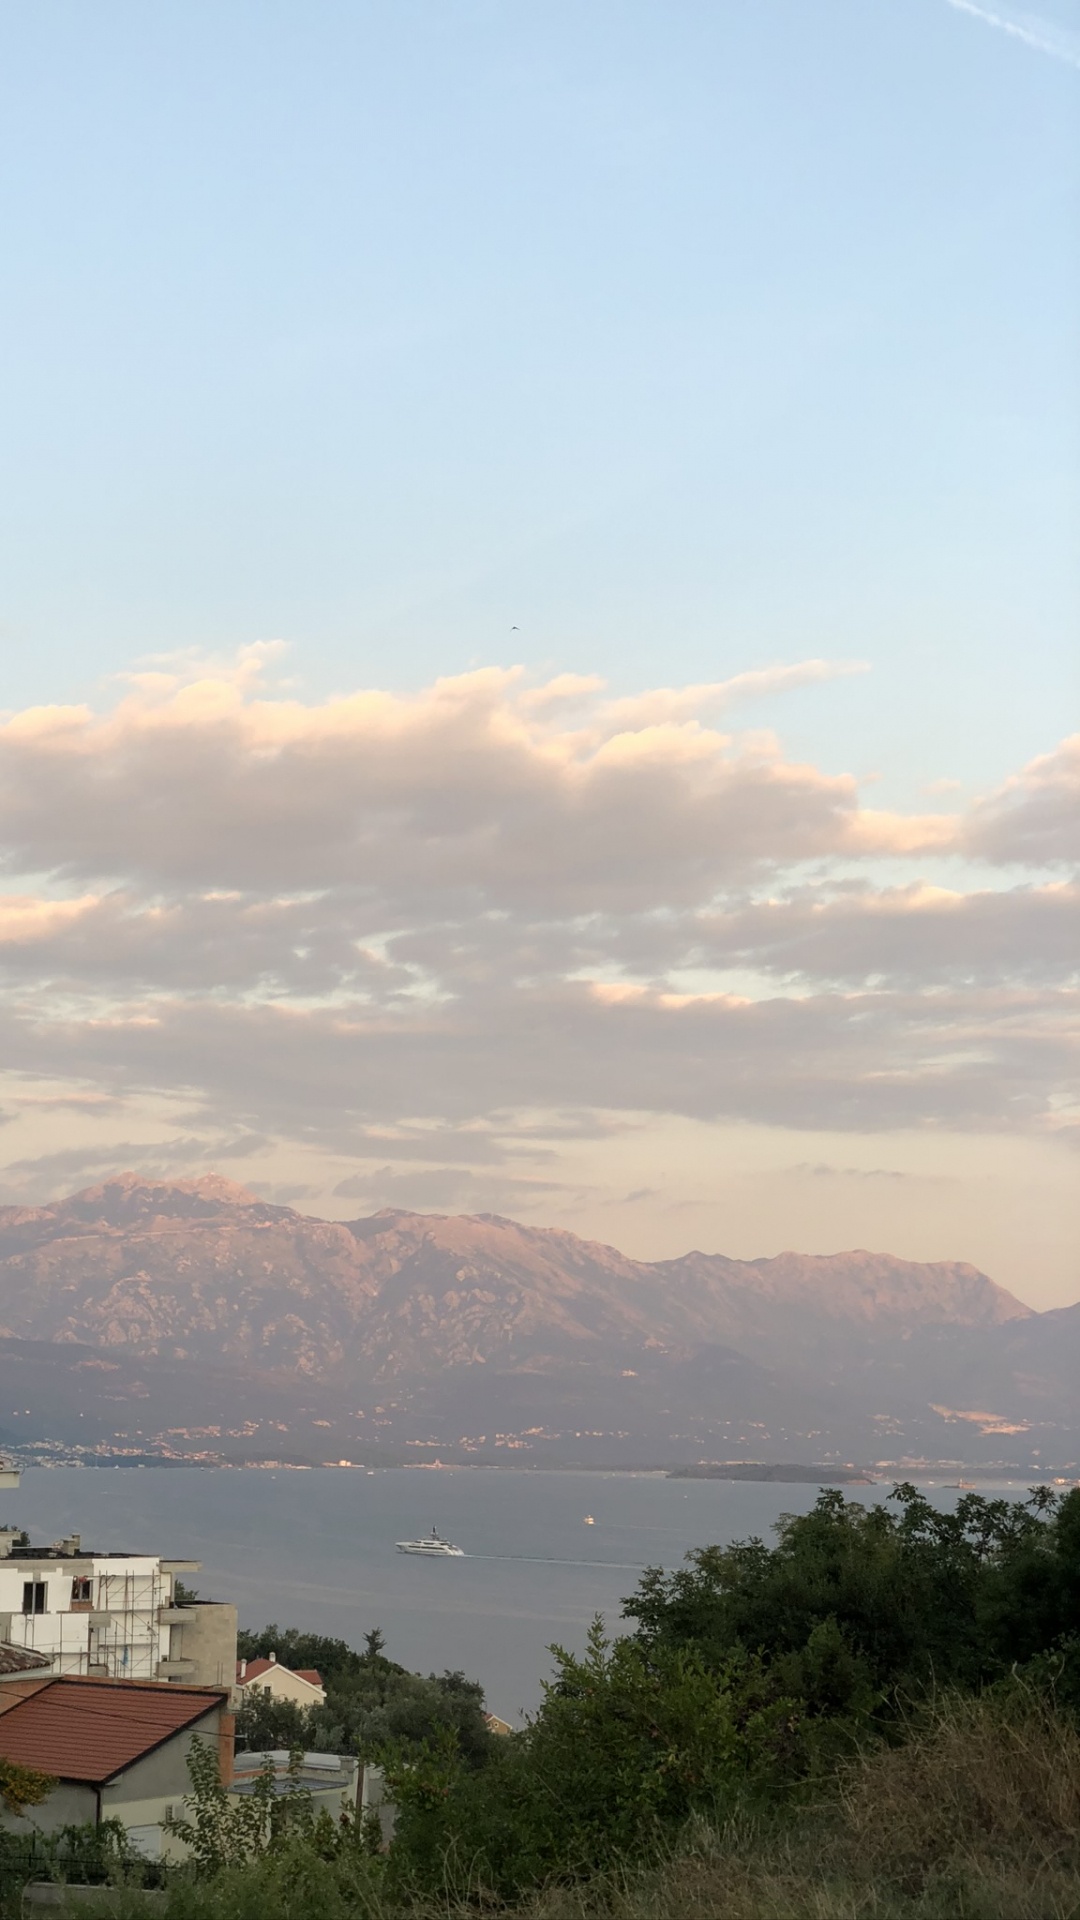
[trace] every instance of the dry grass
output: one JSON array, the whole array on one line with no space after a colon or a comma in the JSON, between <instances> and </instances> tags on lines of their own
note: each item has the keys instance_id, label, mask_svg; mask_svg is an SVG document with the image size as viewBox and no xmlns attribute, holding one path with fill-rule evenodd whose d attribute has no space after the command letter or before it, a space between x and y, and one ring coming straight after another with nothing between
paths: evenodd
<instances>
[{"instance_id":1,"label":"dry grass","mask_svg":"<svg viewBox=\"0 0 1080 1920\"><path fill-rule=\"evenodd\" d=\"M1037 1697L1014 1695L1006 1701L960 1699L943 1703L923 1726L911 1726L905 1745L866 1756L847 1770L833 1799L784 1827L688 1832L682 1853L652 1875L543 1896L529 1908L529 1920L1080 1920L1080 1735Z\"/></svg>"},{"instance_id":2,"label":"dry grass","mask_svg":"<svg viewBox=\"0 0 1080 1920\"><path fill-rule=\"evenodd\" d=\"M1061 1867L1080 1868L1080 1733L1037 1695L1015 1692L1006 1699L952 1699L939 1709L925 1728L912 1728L903 1746L868 1758L842 1781L841 1805L846 1837L870 1871L916 1878L938 1860L1009 1863L1028 1874Z\"/></svg>"}]
</instances>

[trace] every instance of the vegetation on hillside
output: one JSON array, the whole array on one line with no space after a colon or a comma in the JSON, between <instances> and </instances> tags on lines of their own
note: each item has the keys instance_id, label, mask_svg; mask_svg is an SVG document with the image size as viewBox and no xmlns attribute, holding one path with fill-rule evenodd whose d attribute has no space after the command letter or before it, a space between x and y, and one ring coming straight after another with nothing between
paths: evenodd
<instances>
[{"instance_id":1,"label":"vegetation on hillside","mask_svg":"<svg viewBox=\"0 0 1080 1920\"><path fill-rule=\"evenodd\" d=\"M626 1604L631 1631L611 1641L596 1624L583 1657L560 1651L539 1712L521 1734L471 1745L452 1715L390 1727L396 1703L420 1700L375 1639L362 1652L268 1629L280 1658L314 1666L359 1704L346 1737L384 1768L398 1818L388 1851L364 1820L317 1817L300 1790L238 1846L221 1844L223 1802L198 1784L189 1811L200 1877L178 1879L169 1896L170 1920L399 1920L510 1909L526 1920L797 1920L1067 1920L1080 1920L1080 1497L1039 1492L1023 1505L966 1496L951 1516L938 1513L912 1488L899 1488L893 1511L824 1493L808 1515L782 1521L775 1546L756 1541L694 1553L677 1573L649 1572Z\"/></svg>"}]
</instances>

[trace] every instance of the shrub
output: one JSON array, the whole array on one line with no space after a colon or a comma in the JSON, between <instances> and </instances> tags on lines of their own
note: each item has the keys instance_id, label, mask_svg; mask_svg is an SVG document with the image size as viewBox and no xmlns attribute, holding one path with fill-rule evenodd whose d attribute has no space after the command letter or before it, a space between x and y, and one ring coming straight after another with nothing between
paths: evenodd
<instances>
[{"instance_id":1,"label":"shrub","mask_svg":"<svg viewBox=\"0 0 1080 1920\"><path fill-rule=\"evenodd\" d=\"M388 1791L399 1809L389 1863L394 1886L416 1892L485 1890L509 1897L553 1878L577 1879L660 1846L694 1811L716 1812L744 1797L756 1797L805 1770L803 1716L797 1701L775 1697L754 1658L736 1657L723 1674L710 1673L691 1650L664 1650L652 1655L627 1637L610 1643L595 1622L584 1659L554 1648L558 1676L546 1686L542 1709L525 1732L502 1741L484 1769L470 1772L449 1740L428 1743L419 1759L399 1748L382 1753Z\"/></svg>"}]
</instances>

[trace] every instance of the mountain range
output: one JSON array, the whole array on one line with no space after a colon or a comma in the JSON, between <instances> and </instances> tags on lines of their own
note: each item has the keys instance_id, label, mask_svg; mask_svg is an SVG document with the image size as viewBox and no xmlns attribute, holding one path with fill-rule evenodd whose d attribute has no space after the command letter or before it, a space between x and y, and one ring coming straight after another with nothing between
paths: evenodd
<instances>
[{"instance_id":1,"label":"mountain range","mask_svg":"<svg viewBox=\"0 0 1080 1920\"><path fill-rule=\"evenodd\" d=\"M674 1465L702 1459L953 1458L970 1462L1070 1463L1080 1449L1080 1307L1039 1315L972 1266L957 1262L918 1263L864 1251L741 1261L700 1251L662 1262L639 1262L603 1244L489 1215L456 1217L387 1210L354 1222L326 1222L268 1202L216 1175L165 1184L125 1174L40 1208L0 1208L0 1435L8 1445L231 1459L512 1459L547 1464Z\"/></svg>"}]
</instances>

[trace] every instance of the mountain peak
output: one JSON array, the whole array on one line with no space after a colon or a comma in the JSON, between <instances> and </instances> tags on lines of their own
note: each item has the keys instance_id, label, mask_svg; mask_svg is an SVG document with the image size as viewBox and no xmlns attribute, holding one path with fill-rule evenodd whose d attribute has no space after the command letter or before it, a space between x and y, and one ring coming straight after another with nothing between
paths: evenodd
<instances>
[{"instance_id":1,"label":"mountain peak","mask_svg":"<svg viewBox=\"0 0 1080 1920\"><path fill-rule=\"evenodd\" d=\"M150 1178L128 1169L38 1209L17 1209L20 1218L27 1223L31 1221L89 1225L95 1221L119 1230L157 1218L193 1220L215 1218L262 1206L257 1195L239 1184L213 1171L190 1178ZM0 1218L12 1219L15 1210L0 1210Z\"/></svg>"},{"instance_id":2,"label":"mountain peak","mask_svg":"<svg viewBox=\"0 0 1080 1920\"><path fill-rule=\"evenodd\" d=\"M229 1204L250 1205L258 1203L258 1196L242 1185L214 1171L187 1178L172 1178L152 1179L130 1169L108 1177L105 1181L70 1197L76 1199L99 1195L115 1187L126 1191L141 1190L155 1194L176 1192L182 1194L205 1194Z\"/></svg>"}]
</instances>

